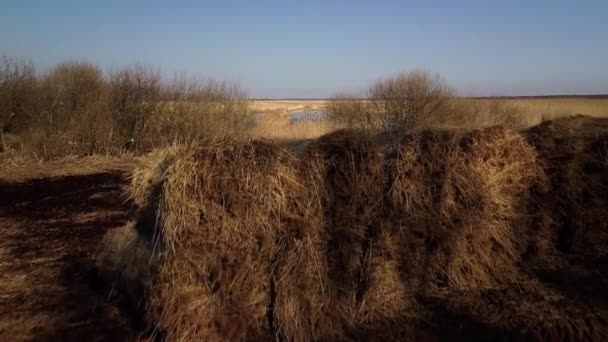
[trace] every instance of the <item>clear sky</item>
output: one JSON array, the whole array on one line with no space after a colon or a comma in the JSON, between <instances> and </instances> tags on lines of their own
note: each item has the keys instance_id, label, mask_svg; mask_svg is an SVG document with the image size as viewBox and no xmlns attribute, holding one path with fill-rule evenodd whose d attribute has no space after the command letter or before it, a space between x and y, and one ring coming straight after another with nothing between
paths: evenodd
<instances>
[{"instance_id":1,"label":"clear sky","mask_svg":"<svg viewBox=\"0 0 608 342\"><path fill-rule=\"evenodd\" d=\"M0 54L31 60L41 70L65 60L85 60L107 68L142 63L160 68L165 74L182 73L223 80L237 81L253 97L326 97L335 92L356 92L378 78L400 71L422 69L437 72L463 95L519 95L608 93L608 0L461 1L374 1L370 0L280 1L166 1L0 0Z\"/></svg>"}]
</instances>

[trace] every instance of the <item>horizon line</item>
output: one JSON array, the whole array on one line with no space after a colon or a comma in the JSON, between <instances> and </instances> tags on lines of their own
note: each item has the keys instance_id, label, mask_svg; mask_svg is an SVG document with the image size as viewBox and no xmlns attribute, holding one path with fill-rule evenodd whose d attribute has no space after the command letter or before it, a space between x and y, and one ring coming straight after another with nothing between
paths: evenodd
<instances>
[{"instance_id":1,"label":"horizon line","mask_svg":"<svg viewBox=\"0 0 608 342\"><path fill-rule=\"evenodd\" d=\"M509 95L501 96L503 95L483 96L456 96L457 98L472 99L544 99L567 98L596 99L608 99L608 94L552 94L550 95ZM271 97L255 97L249 99L256 101L332 101L331 97L322 98L294 97L279 98ZM357 97L353 97L354 100Z\"/></svg>"}]
</instances>

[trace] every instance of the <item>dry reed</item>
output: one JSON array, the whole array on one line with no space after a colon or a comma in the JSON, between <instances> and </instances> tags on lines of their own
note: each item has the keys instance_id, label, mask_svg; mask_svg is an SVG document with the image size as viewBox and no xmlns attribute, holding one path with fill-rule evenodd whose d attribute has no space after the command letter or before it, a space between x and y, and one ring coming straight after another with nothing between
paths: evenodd
<instances>
[{"instance_id":1,"label":"dry reed","mask_svg":"<svg viewBox=\"0 0 608 342\"><path fill-rule=\"evenodd\" d=\"M152 236L155 256L149 282L144 279L148 317L168 340L251 340L277 337L295 341L344 339L384 327L398 331L410 323L430 319L421 298L434 297L450 312L471 316L482 325L496 324L482 317L491 304L482 296L521 289L521 298L536 297L540 307L517 308L501 300L495 316L512 319L514 330L523 327L554 333L550 320L526 320L537 314L556 314L562 302L553 300L552 292L542 287L523 287L533 276L530 270L548 267L536 261L554 257L568 268L567 255L594 260L606 254L604 202L606 190L606 123L581 116L520 132L497 127L470 131L451 130L375 135L366 131L339 131L313 141L300 152L291 152L266 141L215 140L154 155L134 175L132 193L141 208L134 229L145 243ZM589 330L602 337L600 323L605 311L598 310L598 321L570 320L568 337ZM476 298L471 306L464 299L456 304L451 300L464 294ZM573 224L566 215L571 215L581 222Z\"/></svg>"}]
</instances>

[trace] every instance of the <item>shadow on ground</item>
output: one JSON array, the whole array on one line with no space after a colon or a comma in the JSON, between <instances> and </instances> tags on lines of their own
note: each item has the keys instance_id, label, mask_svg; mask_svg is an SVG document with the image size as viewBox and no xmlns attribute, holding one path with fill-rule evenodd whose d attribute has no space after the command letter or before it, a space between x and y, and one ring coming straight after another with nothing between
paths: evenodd
<instances>
[{"instance_id":1,"label":"shadow on ground","mask_svg":"<svg viewBox=\"0 0 608 342\"><path fill-rule=\"evenodd\" d=\"M134 334L129 322L113 304L107 301L103 291L103 285L96 276L93 258L98 243L107 230L125 224L128 218L130 205L121 193L125 178L119 173L99 173L89 175L39 179L22 182L0 182L0 248L1 254L0 269L3 286L0 290L0 316L4 322L0 327L0 334L3 340L82 340L86 338L94 340L122 340L134 338Z\"/></svg>"}]
</instances>

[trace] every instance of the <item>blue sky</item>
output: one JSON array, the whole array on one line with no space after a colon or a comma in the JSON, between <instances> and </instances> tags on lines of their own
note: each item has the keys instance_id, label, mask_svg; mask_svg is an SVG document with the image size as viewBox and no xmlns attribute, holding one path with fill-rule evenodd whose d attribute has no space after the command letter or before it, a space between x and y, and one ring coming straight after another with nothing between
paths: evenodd
<instances>
[{"instance_id":1,"label":"blue sky","mask_svg":"<svg viewBox=\"0 0 608 342\"><path fill-rule=\"evenodd\" d=\"M109 68L141 63L160 68L166 74L180 73L238 82L253 97L325 97L337 92L358 92L376 79L401 71L421 69L437 72L463 95L515 95L608 93L608 1L544 1L345 1L229 1L65 1L8 1L0 0L0 54L31 60L41 70L65 60L84 60Z\"/></svg>"}]
</instances>

